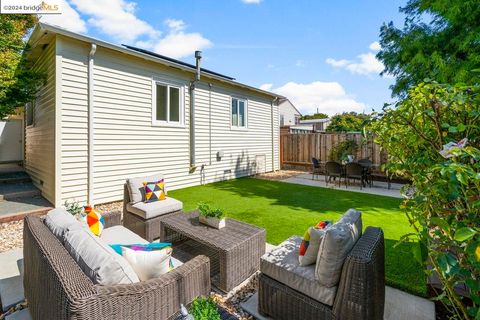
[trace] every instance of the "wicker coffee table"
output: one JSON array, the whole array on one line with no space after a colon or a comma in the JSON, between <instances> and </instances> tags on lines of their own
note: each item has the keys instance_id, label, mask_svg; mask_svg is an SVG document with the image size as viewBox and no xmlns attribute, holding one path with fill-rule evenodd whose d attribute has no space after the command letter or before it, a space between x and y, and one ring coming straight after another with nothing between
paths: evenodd
<instances>
[{"instance_id":1,"label":"wicker coffee table","mask_svg":"<svg viewBox=\"0 0 480 320\"><path fill-rule=\"evenodd\" d=\"M197 210L189 213L174 214L162 220L160 235L161 241L173 243L173 255L180 260L186 261L200 254L208 256L210 260L212 283L222 291L227 292L242 282L259 269L261 256L265 253L265 230L261 228L232 219L227 218L225 227L219 230L199 223Z\"/></svg>"}]
</instances>

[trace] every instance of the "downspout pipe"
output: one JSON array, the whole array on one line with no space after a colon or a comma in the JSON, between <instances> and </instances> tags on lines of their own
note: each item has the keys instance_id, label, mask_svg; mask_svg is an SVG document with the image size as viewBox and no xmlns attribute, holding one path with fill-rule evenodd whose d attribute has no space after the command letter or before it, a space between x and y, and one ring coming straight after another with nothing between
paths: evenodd
<instances>
[{"instance_id":1,"label":"downspout pipe","mask_svg":"<svg viewBox=\"0 0 480 320\"><path fill-rule=\"evenodd\" d=\"M191 173L195 172L196 168L195 145L195 88L196 84L200 81L201 74L200 63L201 65L202 51L195 51L196 65L196 69L195 80L191 81L189 86L190 106L190 165L189 172Z\"/></svg>"},{"instance_id":2,"label":"downspout pipe","mask_svg":"<svg viewBox=\"0 0 480 320\"><path fill-rule=\"evenodd\" d=\"M278 97L276 97L272 100L271 105L271 127L272 137L271 135L272 143L272 172L276 171L275 170L275 136L274 131L276 122L274 126L274 108L275 104L278 100Z\"/></svg>"},{"instance_id":3,"label":"downspout pipe","mask_svg":"<svg viewBox=\"0 0 480 320\"><path fill-rule=\"evenodd\" d=\"M93 173L94 169L94 155L93 151L94 147L94 120L93 122L94 116L93 104L94 102L94 92L93 94L94 86L93 82L94 80L94 57L97 47L96 43L92 43L88 59L88 170L87 203L93 206L94 202L93 190L94 180L93 182L94 177Z\"/></svg>"}]
</instances>

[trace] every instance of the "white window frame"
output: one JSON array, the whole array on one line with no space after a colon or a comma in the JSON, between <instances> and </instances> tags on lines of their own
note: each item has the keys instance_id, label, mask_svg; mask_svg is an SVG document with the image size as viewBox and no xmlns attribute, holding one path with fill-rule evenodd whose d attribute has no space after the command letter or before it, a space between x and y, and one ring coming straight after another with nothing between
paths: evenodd
<instances>
[{"instance_id":1,"label":"white window frame","mask_svg":"<svg viewBox=\"0 0 480 320\"><path fill-rule=\"evenodd\" d=\"M230 99L229 111L230 123L231 130L238 130L243 131L248 129L248 99L240 97L234 96L233 95ZM244 103L245 112L244 116L245 116L244 126L234 125L233 126L232 111L232 103L234 99L238 101L243 101ZM238 102L237 104L237 109L238 107ZM239 122L237 118L237 123Z\"/></svg>"},{"instance_id":2,"label":"white window frame","mask_svg":"<svg viewBox=\"0 0 480 320\"><path fill-rule=\"evenodd\" d=\"M152 82L152 126L177 127L184 127L185 121L184 122L185 108L185 94L184 85L182 84L161 80L154 79ZM167 86L167 120L157 120L157 110L156 99L157 91L156 93L157 85ZM170 121L170 88L175 88L179 89L179 121Z\"/></svg>"}]
</instances>

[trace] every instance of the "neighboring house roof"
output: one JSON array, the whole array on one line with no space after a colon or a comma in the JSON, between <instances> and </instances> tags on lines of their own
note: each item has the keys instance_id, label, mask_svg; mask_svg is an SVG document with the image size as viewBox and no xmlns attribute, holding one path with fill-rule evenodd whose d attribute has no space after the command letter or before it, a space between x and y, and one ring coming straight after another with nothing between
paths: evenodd
<instances>
[{"instance_id":1,"label":"neighboring house roof","mask_svg":"<svg viewBox=\"0 0 480 320\"><path fill-rule=\"evenodd\" d=\"M292 130L297 130L312 131L314 130L312 125L294 125L289 127L291 131Z\"/></svg>"},{"instance_id":2,"label":"neighboring house roof","mask_svg":"<svg viewBox=\"0 0 480 320\"><path fill-rule=\"evenodd\" d=\"M194 66L190 64L171 58L167 57L145 50L129 46L122 46L113 44L102 40L72 32L57 26L39 22L32 33L29 42L31 49L35 47L39 39L48 34L48 33L61 35L67 37L94 44L129 55L134 56L155 62L170 67L176 68L190 73L195 74L196 70ZM254 87L234 81L234 78L227 76L202 68L203 76L223 82L259 93L265 95L282 100L287 98L280 95Z\"/></svg>"},{"instance_id":3,"label":"neighboring house roof","mask_svg":"<svg viewBox=\"0 0 480 320\"><path fill-rule=\"evenodd\" d=\"M302 114L295 106L288 98L284 98L284 100L282 100L280 106L283 104L287 103L291 105L290 106L294 108L299 115L302 116Z\"/></svg>"},{"instance_id":4,"label":"neighboring house roof","mask_svg":"<svg viewBox=\"0 0 480 320\"><path fill-rule=\"evenodd\" d=\"M301 125L302 124L306 124L321 123L329 122L330 120L330 118L326 118L322 119L314 119L300 120Z\"/></svg>"}]
</instances>

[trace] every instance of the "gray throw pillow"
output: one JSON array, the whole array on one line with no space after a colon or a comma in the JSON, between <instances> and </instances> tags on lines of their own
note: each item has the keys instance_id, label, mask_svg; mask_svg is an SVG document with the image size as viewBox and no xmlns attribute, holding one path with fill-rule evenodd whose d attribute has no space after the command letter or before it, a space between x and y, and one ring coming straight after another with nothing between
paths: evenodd
<instances>
[{"instance_id":1,"label":"gray throw pillow","mask_svg":"<svg viewBox=\"0 0 480 320\"><path fill-rule=\"evenodd\" d=\"M350 226L351 227L355 237L360 237L362 233L362 227L363 229L361 212L354 209L350 209L342 215L342 216L337 222L337 223L346 224Z\"/></svg>"},{"instance_id":2,"label":"gray throw pillow","mask_svg":"<svg viewBox=\"0 0 480 320\"><path fill-rule=\"evenodd\" d=\"M338 284L341 275L343 264L348 254L352 249L360 237L362 225L360 212L353 210L349 210L340 220L331 227L327 229L321 243L316 263L315 276L319 283L327 287L333 287Z\"/></svg>"},{"instance_id":3,"label":"gray throw pillow","mask_svg":"<svg viewBox=\"0 0 480 320\"><path fill-rule=\"evenodd\" d=\"M68 212L63 208L56 208L48 212L44 219L44 223L55 236L59 239L62 244L64 243L64 236L69 228L73 229L75 227L82 228L82 223L77 220Z\"/></svg>"},{"instance_id":4,"label":"gray throw pillow","mask_svg":"<svg viewBox=\"0 0 480 320\"><path fill-rule=\"evenodd\" d=\"M128 284L139 282L139 278L132 268L124 258L118 254L109 246L87 229L86 228L68 230L65 235L65 247L70 254L87 276L91 279L93 283L103 285Z\"/></svg>"}]
</instances>

